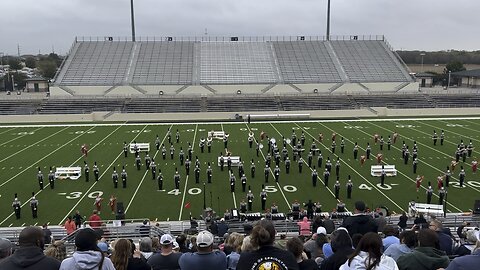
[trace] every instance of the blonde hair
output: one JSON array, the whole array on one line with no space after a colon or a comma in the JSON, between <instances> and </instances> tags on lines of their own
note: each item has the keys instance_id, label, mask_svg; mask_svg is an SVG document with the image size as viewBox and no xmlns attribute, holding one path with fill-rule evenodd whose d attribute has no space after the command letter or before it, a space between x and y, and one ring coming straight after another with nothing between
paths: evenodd
<instances>
[{"instance_id":1,"label":"blonde hair","mask_svg":"<svg viewBox=\"0 0 480 270\"><path fill-rule=\"evenodd\" d=\"M245 236L242 242L241 248L241 252L248 252L255 251L257 248L253 246L251 242L251 237L249 236Z\"/></svg>"},{"instance_id":2,"label":"blonde hair","mask_svg":"<svg viewBox=\"0 0 480 270\"><path fill-rule=\"evenodd\" d=\"M227 242L229 246L233 247L234 250L238 253L240 253L241 252L243 243L244 237L243 235L236 232L233 232L229 237Z\"/></svg>"},{"instance_id":3,"label":"blonde hair","mask_svg":"<svg viewBox=\"0 0 480 270\"><path fill-rule=\"evenodd\" d=\"M63 261L66 257L67 256L66 251L66 247L63 241L58 240L49 245L47 249L45 250L44 254L47 256L52 257L60 261Z\"/></svg>"}]
</instances>

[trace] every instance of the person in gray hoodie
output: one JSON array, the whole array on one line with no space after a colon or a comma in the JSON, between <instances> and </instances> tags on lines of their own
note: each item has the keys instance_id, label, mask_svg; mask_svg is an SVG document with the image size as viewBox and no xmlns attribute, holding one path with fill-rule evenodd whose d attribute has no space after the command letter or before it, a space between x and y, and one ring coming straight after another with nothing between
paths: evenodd
<instances>
[{"instance_id":1,"label":"person in gray hoodie","mask_svg":"<svg viewBox=\"0 0 480 270\"><path fill-rule=\"evenodd\" d=\"M75 243L77 250L73 254L73 256L62 261L60 268L60 270L69 270L73 269L78 270L115 270L113 265L109 258L104 257L104 254L100 250L97 245L97 240L98 236L96 232L90 228L86 228L78 231L75 237Z\"/></svg>"},{"instance_id":2,"label":"person in gray hoodie","mask_svg":"<svg viewBox=\"0 0 480 270\"><path fill-rule=\"evenodd\" d=\"M38 269L45 270L55 270L59 269L60 263L59 261L53 258L45 256L43 252L44 244L44 231L39 227L28 226L22 230L19 236L19 244L20 248L16 250L13 254L0 262L0 269L5 270L18 270L22 269L27 270L34 270Z\"/></svg>"}]
</instances>

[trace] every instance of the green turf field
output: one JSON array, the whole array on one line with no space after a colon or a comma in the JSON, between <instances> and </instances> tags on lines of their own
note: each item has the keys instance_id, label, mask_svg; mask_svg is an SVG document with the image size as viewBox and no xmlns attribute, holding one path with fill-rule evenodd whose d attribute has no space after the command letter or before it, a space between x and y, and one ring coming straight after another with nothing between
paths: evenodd
<instances>
[{"instance_id":1,"label":"green turf field","mask_svg":"<svg viewBox=\"0 0 480 270\"><path fill-rule=\"evenodd\" d=\"M62 224L67 216L78 209L84 215L89 216L93 209L94 197L99 193L104 199L101 217L105 219L115 219L107 204L110 194L115 194L118 202L124 202L127 218L146 218L164 220L187 220L191 211L195 216L201 213L205 194L206 204L222 214L227 208L239 207L240 202L247 194L242 192L237 168L232 169L237 178L236 192L231 194L227 170L221 172L216 163L219 153L224 151L222 140L214 140L211 153L200 153L199 140L212 130L230 133L228 149L234 156L241 156L249 183L255 196L253 207L255 211L260 211L260 187L265 184L268 194L267 207L276 202L282 212L287 212L294 199L305 203L308 199L321 202L324 211L330 211L337 203L333 194L333 187L336 177L334 168L327 188L322 184L323 168L319 172L319 184L313 189L311 178L312 169L305 163L302 174L298 173L298 165L293 161L290 174L286 175L284 164L280 164L281 174L279 183L275 183L272 170L268 183L264 184L264 159L267 152L266 141L261 142L265 146L257 159L255 148L249 149L247 140L249 131L253 131L257 140L261 131L276 139L281 151L283 147L282 135L290 139L293 130L299 139L303 130L306 138L305 148L309 149L313 140L317 140L320 132L324 134L323 142L315 141L325 160L329 156L334 166L338 156L341 162L340 179L341 184L340 199L344 200L348 209L352 209L353 201L362 199L371 207L384 206L397 213L407 209L408 202L412 200L425 202L427 182L431 181L437 195L436 178L443 173L453 158L455 149L462 139L467 145L470 139L477 146L480 140L480 120L471 118L461 119L414 119L338 121L222 123L162 124L65 125L47 126L7 126L0 129L0 226L16 226L48 222L52 224ZM461 212L471 210L475 199L480 199L480 176L472 173L470 163L478 152L474 150L472 158L458 165L453 175L448 193L447 211ZM138 172L134 165L134 155L129 153L128 159L123 156L123 141L150 142L150 155L162 170L164 178L164 191L157 190L157 183L144 168ZM389 152L384 145L384 164L395 164L398 171L397 177L388 177L384 187L379 185L379 178L370 176L370 165L376 165L374 157L379 152L379 145L373 143L373 134L377 133L386 139L396 131L400 137ZM83 176L77 180L57 180L53 191L48 185L48 170L50 166L82 166L85 160L90 166L90 182L86 182ZM192 166L189 177L185 175L184 167L179 167L178 154L181 146L186 151L189 141L193 147L193 157L198 156L201 163L201 181L196 185ZM402 140L412 149L415 140L419 149L418 173L425 176L420 192L416 192L411 160L404 166L401 154ZM175 158L163 160L154 143L157 134L167 145L166 136L169 127L172 131L172 140L176 149ZM129 174L127 188L123 190L120 179L119 189L114 189L111 176L114 166L120 174L123 165ZM362 168L359 161L353 159L353 142L360 144L359 156L364 154L368 142L372 147L372 157ZM29 204L32 191L36 193L39 204L39 219L32 219ZM23 204L21 220L16 220L11 206L15 192ZM445 143L434 147L432 140L433 129L439 134L442 128L445 132ZM213 184L206 184L204 193L203 184L206 180L206 162L213 163ZM346 199L346 183L348 174L352 177L354 187L352 200ZM174 191L173 175L177 166L181 175L181 185L179 193ZM466 184L462 189L457 183L461 165L467 171ZM37 179L37 167L41 167L45 180L45 188L40 191ZM100 168L100 180L95 183L92 168L95 160ZM337 133L337 145L335 155L330 152L332 132ZM256 178L250 178L250 159L256 162ZM88 144L90 149L87 159L80 152L81 144ZM340 154L340 142L342 136L345 141L345 152ZM178 128L180 135L180 144L175 143L175 133ZM292 147L288 145L289 156L292 160ZM308 159L305 151L302 158ZM314 155L313 164L318 159ZM434 194L433 202L438 201Z\"/></svg>"}]
</instances>

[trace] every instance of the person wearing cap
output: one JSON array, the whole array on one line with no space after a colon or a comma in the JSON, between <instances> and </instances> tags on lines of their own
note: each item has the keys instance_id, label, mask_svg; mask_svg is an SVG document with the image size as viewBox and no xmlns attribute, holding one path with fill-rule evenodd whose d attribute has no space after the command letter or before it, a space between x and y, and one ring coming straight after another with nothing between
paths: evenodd
<instances>
[{"instance_id":1,"label":"person wearing cap","mask_svg":"<svg viewBox=\"0 0 480 270\"><path fill-rule=\"evenodd\" d=\"M57 270L60 268L60 262L54 258L48 257L43 253L44 245L44 233L40 227L30 226L23 229L20 234L18 239L19 247L12 255L0 261L0 269L10 270L25 269ZM3 250L5 243L2 239L0 246ZM8 250L8 242L6 247Z\"/></svg>"},{"instance_id":2,"label":"person wearing cap","mask_svg":"<svg viewBox=\"0 0 480 270\"><path fill-rule=\"evenodd\" d=\"M173 252L173 247L174 241L173 237L169 234L164 234L160 239L161 252L153 254L146 262L151 266L153 270L162 269L180 269L179 263L179 259L182 253Z\"/></svg>"},{"instance_id":3,"label":"person wearing cap","mask_svg":"<svg viewBox=\"0 0 480 270\"><path fill-rule=\"evenodd\" d=\"M75 239L76 250L71 257L63 260L60 266L60 270L64 270L79 269L83 270L92 269L111 270L115 270L114 266L110 259L105 257L103 253L97 245L97 241L98 235L95 231L89 228L79 230L76 234Z\"/></svg>"},{"instance_id":4,"label":"person wearing cap","mask_svg":"<svg viewBox=\"0 0 480 270\"><path fill-rule=\"evenodd\" d=\"M0 238L0 261L8 257L12 254L12 249L13 245L12 244L8 239L4 238Z\"/></svg>"},{"instance_id":5,"label":"person wearing cap","mask_svg":"<svg viewBox=\"0 0 480 270\"><path fill-rule=\"evenodd\" d=\"M241 253L236 270L263 269L281 269L298 270L299 267L293 254L288 251L278 248L274 246L276 231L272 221L264 219L257 222L253 229L250 238L251 245L259 248L251 252L245 252Z\"/></svg>"},{"instance_id":6,"label":"person wearing cap","mask_svg":"<svg viewBox=\"0 0 480 270\"><path fill-rule=\"evenodd\" d=\"M357 233L364 234L371 232L378 232L378 227L371 216L365 214L366 207L364 201L356 201L355 206L354 215L345 218L341 226L347 229L351 237L352 236Z\"/></svg>"},{"instance_id":7,"label":"person wearing cap","mask_svg":"<svg viewBox=\"0 0 480 270\"><path fill-rule=\"evenodd\" d=\"M201 231L197 236L197 247L198 251L194 253L187 252L182 255L179 260L179 265L182 270L196 270L227 269L227 261L225 253L217 250L213 252L214 235L207 231Z\"/></svg>"},{"instance_id":8,"label":"person wearing cap","mask_svg":"<svg viewBox=\"0 0 480 270\"><path fill-rule=\"evenodd\" d=\"M304 250L310 254L310 258L314 260L318 257L323 257L323 255L322 248L324 244L328 243L328 240L326 236L326 232L325 228L321 226L317 228L316 233L314 233L310 239L303 244L304 248Z\"/></svg>"}]
</instances>

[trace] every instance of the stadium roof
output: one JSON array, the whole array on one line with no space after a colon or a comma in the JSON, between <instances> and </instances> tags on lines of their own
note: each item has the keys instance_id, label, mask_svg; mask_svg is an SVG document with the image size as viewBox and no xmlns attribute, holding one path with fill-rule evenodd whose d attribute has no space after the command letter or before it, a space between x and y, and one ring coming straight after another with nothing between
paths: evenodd
<instances>
[{"instance_id":1,"label":"stadium roof","mask_svg":"<svg viewBox=\"0 0 480 270\"><path fill-rule=\"evenodd\" d=\"M480 77L480 69L476 69L472 70L468 70L456 72L453 72L452 75L462 77Z\"/></svg>"}]
</instances>

